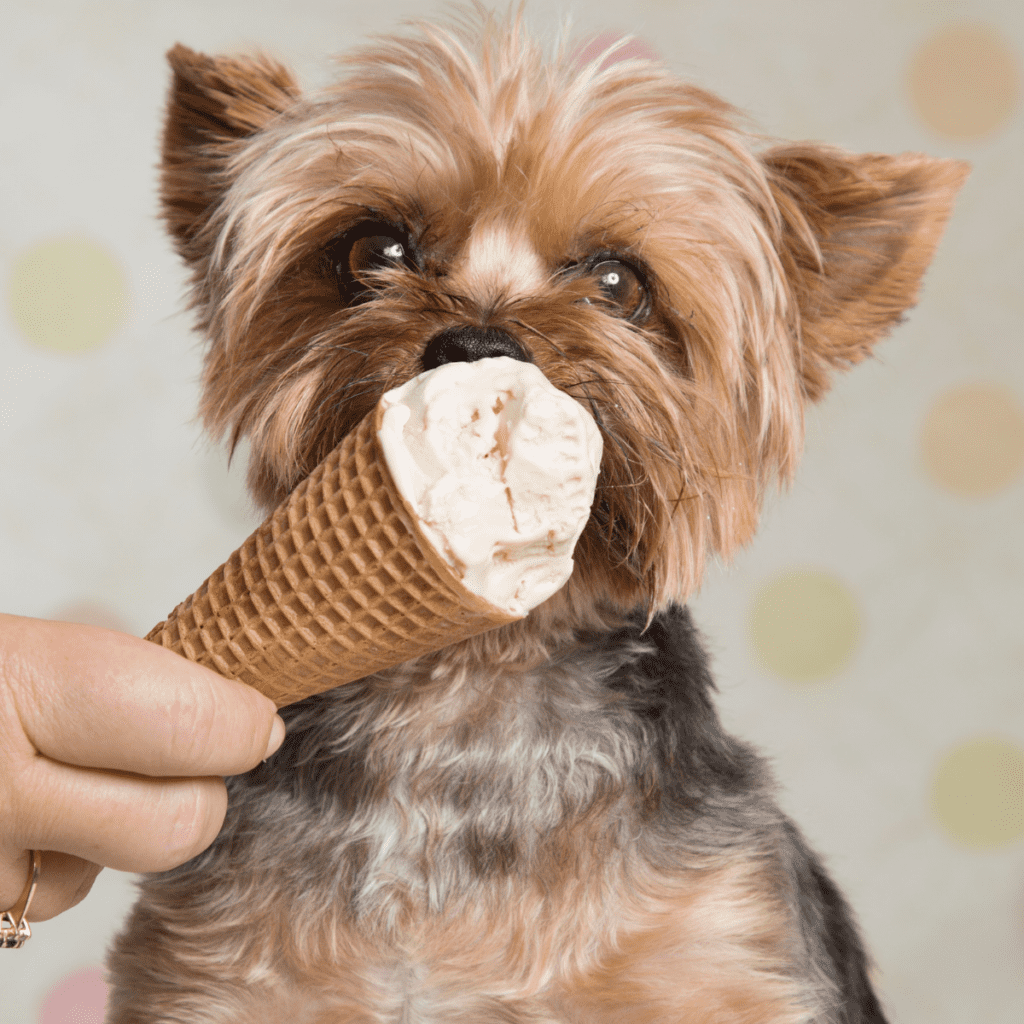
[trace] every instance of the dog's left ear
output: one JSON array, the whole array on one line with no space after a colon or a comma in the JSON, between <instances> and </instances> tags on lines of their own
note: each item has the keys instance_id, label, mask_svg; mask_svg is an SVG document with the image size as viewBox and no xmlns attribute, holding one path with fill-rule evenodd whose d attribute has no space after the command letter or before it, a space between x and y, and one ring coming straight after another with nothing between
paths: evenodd
<instances>
[{"instance_id":1,"label":"dog's left ear","mask_svg":"<svg viewBox=\"0 0 1024 1024\"><path fill-rule=\"evenodd\" d=\"M922 277L931 260L958 191L969 173L969 164L911 154L894 157L873 154L853 155L826 146L792 145L769 151L763 158L783 224L781 257L800 314L800 368L805 395L816 400L828 389L831 371L859 362L915 302Z\"/></svg>"},{"instance_id":2,"label":"dog's left ear","mask_svg":"<svg viewBox=\"0 0 1024 1024\"><path fill-rule=\"evenodd\" d=\"M288 70L266 57L210 57L178 44L166 54L173 73L162 144L162 201L165 220L182 256L192 264L208 256L209 240L203 237L203 231L228 187L227 163L241 141L256 133L299 99L299 89Z\"/></svg>"}]
</instances>

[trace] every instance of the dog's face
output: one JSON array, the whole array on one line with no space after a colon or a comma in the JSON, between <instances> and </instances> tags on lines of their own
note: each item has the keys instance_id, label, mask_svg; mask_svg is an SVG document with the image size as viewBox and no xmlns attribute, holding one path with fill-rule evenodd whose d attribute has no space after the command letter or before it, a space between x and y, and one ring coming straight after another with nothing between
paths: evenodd
<instances>
[{"instance_id":1,"label":"dog's face","mask_svg":"<svg viewBox=\"0 0 1024 1024\"><path fill-rule=\"evenodd\" d=\"M387 391L437 363L500 353L528 360L591 411L604 436L604 458L592 518L581 540L567 601L654 609L686 598L698 582L707 551L725 554L751 536L766 486L790 475L801 447L803 403L824 393L831 371L862 359L911 304L966 170L963 165L920 157L855 156L809 144L758 151L722 101L674 79L657 63L608 59L582 67L567 55L547 63L517 24L483 19L475 28L435 29L380 44L349 57L346 77L317 97L303 98L288 72L265 58L208 58L178 46L169 55L174 75L164 142L163 203L170 229L194 273L194 302L209 342L202 413L212 431L251 438L251 487L264 505L280 499L317 464Z\"/></svg>"}]
</instances>

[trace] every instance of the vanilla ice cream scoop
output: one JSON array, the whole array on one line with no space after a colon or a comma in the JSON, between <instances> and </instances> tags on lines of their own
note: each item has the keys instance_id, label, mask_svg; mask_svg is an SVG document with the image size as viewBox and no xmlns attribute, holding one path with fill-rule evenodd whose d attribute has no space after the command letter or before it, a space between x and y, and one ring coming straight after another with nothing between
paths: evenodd
<instances>
[{"instance_id":1,"label":"vanilla ice cream scoop","mask_svg":"<svg viewBox=\"0 0 1024 1024\"><path fill-rule=\"evenodd\" d=\"M382 397L378 437L396 488L427 538L468 589L509 614L522 616L560 589L572 573L574 547L589 517L602 455L602 439L594 420L579 403L552 385L536 365L503 357L447 364L416 377Z\"/></svg>"}]
</instances>

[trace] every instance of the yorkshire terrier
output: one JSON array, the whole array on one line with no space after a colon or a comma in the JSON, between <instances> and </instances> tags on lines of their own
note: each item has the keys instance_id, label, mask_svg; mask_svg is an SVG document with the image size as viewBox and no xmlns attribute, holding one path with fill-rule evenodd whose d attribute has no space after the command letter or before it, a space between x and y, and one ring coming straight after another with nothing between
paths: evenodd
<instances>
[{"instance_id":1,"label":"yorkshire terrier","mask_svg":"<svg viewBox=\"0 0 1024 1024\"><path fill-rule=\"evenodd\" d=\"M706 656L685 606L710 552L726 556L753 534L765 490L792 474L801 447L803 405L824 395L834 372L862 360L912 304L967 168L920 155L856 155L815 144L770 145L744 131L733 108L650 61L608 51L588 63L566 47L547 58L517 17L476 13L445 27L425 25L355 52L340 82L307 99L284 67L264 57L208 57L177 45L163 143L162 205L168 227L192 274L192 300L208 344L201 411L213 434L251 440L250 490L265 507L280 501L372 409L383 392L440 363L502 355L531 362L594 415L605 445L595 502L567 585L523 621L284 708L289 735L277 755L229 784L229 815L215 844L187 864L142 880L140 900L111 953L110 1024L385 1024L881 1024L885 1019L849 907L793 823L777 808L766 762L720 726Z\"/></svg>"}]
</instances>

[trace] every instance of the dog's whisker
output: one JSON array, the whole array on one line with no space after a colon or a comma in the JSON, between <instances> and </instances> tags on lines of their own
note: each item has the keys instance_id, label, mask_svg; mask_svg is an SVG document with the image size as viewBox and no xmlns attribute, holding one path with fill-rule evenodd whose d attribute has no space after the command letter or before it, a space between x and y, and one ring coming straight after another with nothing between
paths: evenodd
<instances>
[{"instance_id":1,"label":"dog's whisker","mask_svg":"<svg viewBox=\"0 0 1024 1024\"><path fill-rule=\"evenodd\" d=\"M548 345L565 360L567 365L571 365L572 361L568 354L558 345L550 335L529 324L518 318L512 318L510 322L543 341Z\"/></svg>"},{"instance_id":2,"label":"dog's whisker","mask_svg":"<svg viewBox=\"0 0 1024 1024\"><path fill-rule=\"evenodd\" d=\"M616 386L637 387L629 382L605 377L594 377L586 380L577 381L564 385L566 390L577 387L583 387L594 384ZM599 395L599 400L611 402L611 398L605 398Z\"/></svg>"},{"instance_id":3,"label":"dog's whisker","mask_svg":"<svg viewBox=\"0 0 1024 1024\"><path fill-rule=\"evenodd\" d=\"M324 343L324 349L329 352L334 351L341 351L360 356L366 361L370 359L370 353L366 351L340 341L336 339L332 339Z\"/></svg>"}]
</instances>

